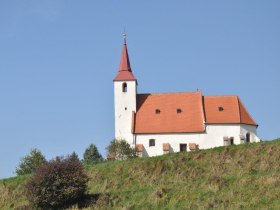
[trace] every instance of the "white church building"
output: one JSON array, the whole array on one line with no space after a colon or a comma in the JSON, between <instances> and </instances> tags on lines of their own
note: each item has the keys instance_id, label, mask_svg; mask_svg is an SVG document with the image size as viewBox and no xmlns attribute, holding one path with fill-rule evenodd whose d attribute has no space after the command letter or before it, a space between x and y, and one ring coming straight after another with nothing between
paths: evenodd
<instances>
[{"instance_id":1,"label":"white church building","mask_svg":"<svg viewBox=\"0 0 280 210\"><path fill-rule=\"evenodd\" d=\"M235 144L240 144L260 141L256 131L258 126L245 107L238 96L203 96L201 91L193 92L157 93L141 94L137 92L137 81L132 72L127 49L126 40L124 40L119 70L114 80L115 127L115 139L125 139L132 147L136 147L139 157L155 156L173 152L187 151L210 148Z\"/></svg>"}]
</instances>

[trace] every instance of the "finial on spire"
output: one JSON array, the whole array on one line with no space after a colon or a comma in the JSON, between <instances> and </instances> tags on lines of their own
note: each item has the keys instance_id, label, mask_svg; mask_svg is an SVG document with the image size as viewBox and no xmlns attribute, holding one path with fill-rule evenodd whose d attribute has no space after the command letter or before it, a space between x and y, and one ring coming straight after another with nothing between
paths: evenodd
<instances>
[{"instance_id":1,"label":"finial on spire","mask_svg":"<svg viewBox=\"0 0 280 210\"><path fill-rule=\"evenodd\" d=\"M123 35L124 40L124 44L126 44L126 34L125 29Z\"/></svg>"}]
</instances>

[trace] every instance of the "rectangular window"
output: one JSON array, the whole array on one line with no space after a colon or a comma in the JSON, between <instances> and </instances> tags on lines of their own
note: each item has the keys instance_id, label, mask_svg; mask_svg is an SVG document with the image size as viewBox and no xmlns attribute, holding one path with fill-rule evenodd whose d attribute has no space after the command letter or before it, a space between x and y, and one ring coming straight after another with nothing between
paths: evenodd
<instances>
[{"instance_id":1,"label":"rectangular window","mask_svg":"<svg viewBox=\"0 0 280 210\"><path fill-rule=\"evenodd\" d=\"M240 144L244 144L245 142L245 136L242 134L239 135L240 139Z\"/></svg>"},{"instance_id":2,"label":"rectangular window","mask_svg":"<svg viewBox=\"0 0 280 210\"><path fill-rule=\"evenodd\" d=\"M155 146L155 139L150 139L149 142L149 147Z\"/></svg>"},{"instance_id":3,"label":"rectangular window","mask_svg":"<svg viewBox=\"0 0 280 210\"><path fill-rule=\"evenodd\" d=\"M180 152L187 151L187 144L180 144Z\"/></svg>"},{"instance_id":4,"label":"rectangular window","mask_svg":"<svg viewBox=\"0 0 280 210\"><path fill-rule=\"evenodd\" d=\"M226 136L223 137L224 142L224 146L228 146L229 144L229 138Z\"/></svg>"}]
</instances>

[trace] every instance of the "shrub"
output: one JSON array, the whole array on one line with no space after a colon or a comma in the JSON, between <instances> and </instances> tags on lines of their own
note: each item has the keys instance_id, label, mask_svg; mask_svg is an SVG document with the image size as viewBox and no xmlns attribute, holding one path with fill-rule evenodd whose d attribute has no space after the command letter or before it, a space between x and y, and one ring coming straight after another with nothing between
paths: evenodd
<instances>
[{"instance_id":1,"label":"shrub","mask_svg":"<svg viewBox=\"0 0 280 210\"><path fill-rule=\"evenodd\" d=\"M39 167L31 178L25 186L25 190L27 198L36 209L58 209L76 203L80 199L84 197L87 189L87 184L88 178L86 174L80 161L73 159L69 156L66 158L59 157Z\"/></svg>"},{"instance_id":2,"label":"shrub","mask_svg":"<svg viewBox=\"0 0 280 210\"><path fill-rule=\"evenodd\" d=\"M133 158L137 157L137 154L135 149L130 147L130 143L129 145L125 140L122 139L120 140L115 139L111 141L109 146L106 148L108 152L108 159L124 160Z\"/></svg>"},{"instance_id":3,"label":"shrub","mask_svg":"<svg viewBox=\"0 0 280 210\"><path fill-rule=\"evenodd\" d=\"M95 164L103 161L102 155L99 152L97 148L94 144L90 144L88 148L85 151L83 156L84 158L84 160L83 160L85 164Z\"/></svg>"},{"instance_id":4,"label":"shrub","mask_svg":"<svg viewBox=\"0 0 280 210\"><path fill-rule=\"evenodd\" d=\"M32 149L30 153L31 154L29 154L22 158L20 162L18 167L16 169L16 174L19 175L29 174L34 172L38 167L47 162L46 161L46 160L42 153L37 149Z\"/></svg>"}]
</instances>

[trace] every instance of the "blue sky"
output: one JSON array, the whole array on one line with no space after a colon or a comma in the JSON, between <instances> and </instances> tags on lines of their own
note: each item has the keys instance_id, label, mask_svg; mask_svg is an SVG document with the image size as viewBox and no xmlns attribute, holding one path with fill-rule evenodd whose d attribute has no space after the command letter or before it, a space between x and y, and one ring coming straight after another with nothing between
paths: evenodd
<instances>
[{"instance_id":1,"label":"blue sky","mask_svg":"<svg viewBox=\"0 0 280 210\"><path fill-rule=\"evenodd\" d=\"M118 1L31 0L27 1L4 0L0 2L0 178L12 176L21 158L30 152L31 148L39 148L47 159L60 155L66 155L75 151L81 158L84 151L90 143L96 144L102 154L106 154L105 148L114 136L113 79L118 70L123 40L122 34L125 27L132 69L138 80L138 91L142 93L155 92L176 92L193 91L199 88L204 95L239 95L248 110L259 125L258 132L260 138L267 140L279 137L280 99L279 95L280 61L280 1L241 0L229 1L220 0L176 1L130 1L126 0Z\"/></svg>"}]
</instances>

